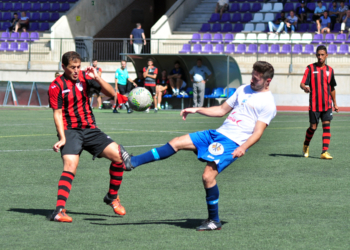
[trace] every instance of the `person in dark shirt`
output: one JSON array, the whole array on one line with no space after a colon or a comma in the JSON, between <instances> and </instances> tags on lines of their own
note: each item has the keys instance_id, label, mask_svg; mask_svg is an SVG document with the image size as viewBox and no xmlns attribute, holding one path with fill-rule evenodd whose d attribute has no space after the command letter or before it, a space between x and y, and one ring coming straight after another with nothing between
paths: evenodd
<instances>
[{"instance_id":1,"label":"person in dark shirt","mask_svg":"<svg viewBox=\"0 0 350 250\"><path fill-rule=\"evenodd\" d=\"M166 94L168 89L169 81L167 76L167 72L164 68L161 73L161 77L158 79L157 80L156 91L156 95L158 104L158 108L160 111L161 107L162 96Z\"/></svg>"},{"instance_id":2,"label":"person in dark shirt","mask_svg":"<svg viewBox=\"0 0 350 250\"><path fill-rule=\"evenodd\" d=\"M285 18L285 12L281 12L281 17L275 20L274 22L270 21L268 23L269 28L269 32L270 34L274 32L274 30L276 30L276 34L278 34L283 30Z\"/></svg>"},{"instance_id":3,"label":"person in dark shirt","mask_svg":"<svg viewBox=\"0 0 350 250\"><path fill-rule=\"evenodd\" d=\"M307 20L307 13L312 13L312 11L307 7L306 6L306 2L303 0L299 3L302 4L296 8L296 12L295 12L297 16L299 21L301 22L299 23L305 23Z\"/></svg>"},{"instance_id":4,"label":"person in dark shirt","mask_svg":"<svg viewBox=\"0 0 350 250\"><path fill-rule=\"evenodd\" d=\"M184 73L181 67L179 62L175 62L174 67L170 73L170 74L168 77L170 85L172 89L173 95L179 95L180 89L181 89L184 82Z\"/></svg>"},{"instance_id":5,"label":"person in dark shirt","mask_svg":"<svg viewBox=\"0 0 350 250\"><path fill-rule=\"evenodd\" d=\"M142 50L142 46L145 45L146 45L146 41L144 31L141 27L141 24L137 22L136 26L137 27L133 29L130 35L130 44L134 46L133 47L135 52L135 54L140 54ZM143 39L143 44L142 42Z\"/></svg>"},{"instance_id":6,"label":"person in dark shirt","mask_svg":"<svg viewBox=\"0 0 350 250\"><path fill-rule=\"evenodd\" d=\"M8 29L8 31L12 32L13 31L14 31L19 20L18 15L17 13L14 13L14 16L11 21L11 25Z\"/></svg>"},{"instance_id":7,"label":"person in dark shirt","mask_svg":"<svg viewBox=\"0 0 350 250\"><path fill-rule=\"evenodd\" d=\"M143 71L141 70L137 72L137 76L138 76L135 80L134 78L134 83L136 83L138 87L144 87L144 80L145 80L143 76Z\"/></svg>"}]
</instances>

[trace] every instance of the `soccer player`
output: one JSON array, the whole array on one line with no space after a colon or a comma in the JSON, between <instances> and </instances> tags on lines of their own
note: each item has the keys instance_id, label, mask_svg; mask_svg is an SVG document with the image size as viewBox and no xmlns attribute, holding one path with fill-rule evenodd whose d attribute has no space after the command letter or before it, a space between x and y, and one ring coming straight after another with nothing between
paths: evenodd
<instances>
[{"instance_id":1,"label":"soccer player","mask_svg":"<svg viewBox=\"0 0 350 250\"><path fill-rule=\"evenodd\" d=\"M202 177L206 195L208 214L208 219L203 222L197 229L198 231L209 230L220 230L222 225L220 221L218 212L219 190L216 181L216 176L238 158L243 156L249 148L257 142L261 137L264 131L276 114L276 107L272 93L269 90L269 86L274 74L274 69L272 65L266 62L258 61L253 66L252 78L250 85L244 85L238 88L236 92L222 105L208 108L196 107L182 110L180 115L186 120L187 115L197 113L207 116L214 117L221 117L229 113L229 115L221 127L216 130L209 130L189 134L173 139L168 143L161 147L153 149L143 154L136 156L131 156L122 148L122 154L126 168L129 171L141 165L158 160L166 159L180 150L190 150L196 153L199 160L207 163Z\"/></svg>"},{"instance_id":2,"label":"soccer player","mask_svg":"<svg viewBox=\"0 0 350 250\"><path fill-rule=\"evenodd\" d=\"M77 53L72 51L65 53L62 57L62 66L64 73L56 78L49 87L49 101L50 105L53 110L53 116L57 131L59 140L53 147L54 152L61 151L61 155L63 162L63 172L58 183L58 191L56 207L50 219L59 222L72 222L72 218L66 214L65 206L70 192L73 180L76 174L80 156L83 150L88 151L93 157L93 159L103 157L109 159L111 163L109 171L110 175L110 182L108 194L104 198L104 202L113 207L115 213L121 215L125 215L125 209L120 203L118 191L122 181L123 173L125 166L121 154L120 146L113 141L110 137L105 134L97 127L93 113L89 103L88 92L92 87L100 91L109 97L113 97L115 93L112 86L102 79L98 74L95 68L91 67L87 67L86 72L80 70L81 64L81 56Z\"/></svg>"},{"instance_id":3,"label":"soccer player","mask_svg":"<svg viewBox=\"0 0 350 250\"><path fill-rule=\"evenodd\" d=\"M330 122L333 118L332 113L332 100L334 107L334 111L338 112L339 111L336 100L336 95L335 86L337 85L334 76L334 72L332 68L325 63L328 56L327 49L324 45L318 46L316 51L317 63L310 64L307 67L300 85L301 89L310 94L309 103L309 118L310 126L307 130L303 148L303 154L305 158L309 157L309 144L317 128L317 126L320 118L322 122L323 132L323 147L320 159L332 159L333 157L327 152L329 145L331 136L330 129Z\"/></svg>"},{"instance_id":4,"label":"soccer player","mask_svg":"<svg viewBox=\"0 0 350 250\"><path fill-rule=\"evenodd\" d=\"M100 78L102 74L102 69L99 67L97 67L97 63L98 63L97 59L93 59L92 64L92 65L96 70L96 71L98 74ZM100 109L102 109L102 100L101 93L94 93L94 94L97 98L97 102L99 110ZM90 96L90 103L92 98Z\"/></svg>"},{"instance_id":5,"label":"soccer player","mask_svg":"<svg viewBox=\"0 0 350 250\"><path fill-rule=\"evenodd\" d=\"M167 72L164 68L161 73L161 78L159 79L157 79L156 92L157 103L158 103L157 107L160 111L161 109L162 96L166 94L168 89L169 81L167 76Z\"/></svg>"},{"instance_id":6,"label":"soccer player","mask_svg":"<svg viewBox=\"0 0 350 250\"><path fill-rule=\"evenodd\" d=\"M149 65L148 66L143 68L143 77L145 78L144 83L145 88L150 92L153 97L154 107L154 111L156 114L158 110L157 107L156 88L156 80L158 72L158 69L154 66L153 65L153 59L149 58L147 64ZM146 111L148 113L149 111L149 107Z\"/></svg>"}]
</instances>

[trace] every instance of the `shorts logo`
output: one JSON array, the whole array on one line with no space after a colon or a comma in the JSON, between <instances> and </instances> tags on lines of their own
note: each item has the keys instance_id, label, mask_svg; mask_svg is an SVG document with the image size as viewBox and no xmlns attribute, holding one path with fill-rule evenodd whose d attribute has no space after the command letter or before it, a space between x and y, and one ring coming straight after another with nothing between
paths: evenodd
<instances>
[{"instance_id":1,"label":"shorts logo","mask_svg":"<svg viewBox=\"0 0 350 250\"><path fill-rule=\"evenodd\" d=\"M332 116L332 113L329 114Z\"/></svg>"},{"instance_id":2,"label":"shorts logo","mask_svg":"<svg viewBox=\"0 0 350 250\"><path fill-rule=\"evenodd\" d=\"M110 136L107 136L108 139L110 139Z\"/></svg>"},{"instance_id":3,"label":"shorts logo","mask_svg":"<svg viewBox=\"0 0 350 250\"><path fill-rule=\"evenodd\" d=\"M63 90L62 93L63 94L71 91L69 90L71 89L65 89L67 90Z\"/></svg>"},{"instance_id":4,"label":"shorts logo","mask_svg":"<svg viewBox=\"0 0 350 250\"><path fill-rule=\"evenodd\" d=\"M213 156L209 155L206 156L211 159L215 159Z\"/></svg>"},{"instance_id":5,"label":"shorts logo","mask_svg":"<svg viewBox=\"0 0 350 250\"><path fill-rule=\"evenodd\" d=\"M224 148L222 144L217 142L215 142L211 144L208 149L211 154L214 155L222 155L224 152Z\"/></svg>"}]
</instances>

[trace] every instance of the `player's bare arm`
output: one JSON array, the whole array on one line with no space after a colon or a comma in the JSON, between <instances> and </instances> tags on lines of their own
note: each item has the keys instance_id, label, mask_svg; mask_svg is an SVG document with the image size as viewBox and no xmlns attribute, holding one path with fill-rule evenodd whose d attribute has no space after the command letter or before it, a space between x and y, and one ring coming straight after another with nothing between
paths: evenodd
<instances>
[{"instance_id":1,"label":"player's bare arm","mask_svg":"<svg viewBox=\"0 0 350 250\"><path fill-rule=\"evenodd\" d=\"M136 87L139 86L134 82L135 81L130 78L126 79L130 82Z\"/></svg>"},{"instance_id":2,"label":"player's bare arm","mask_svg":"<svg viewBox=\"0 0 350 250\"><path fill-rule=\"evenodd\" d=\"M305 93L309 93L310 92L310 88L305 85L305 83L301 83L300 86L300 87Z\"/></svg>"},{"instance_id":3,"label":"player's bare arm","mask_svg":"<svg viewBox=\"0 0 350 250\"><path fill-rule=\"evenodd\" d=\"M226 102L219 106L215 106L207 108L202 107L200 108L187 108L181 111L180 116L184 117L183 118L185 121L188 114L193 114L197 113L210 117L221 117L225 115L231 111L232 109L231 105L230 107Z\"/></svg>"},{"instance_id":4,"label":"player's bare arm","mask_svg":"<svg viewBox=\"0 0 350 250\"><path fill-rule=\"evenodd\" d=\"M339 112L339 109L337 105L336 98L336 92L335 88L332 88L331 91L331 97L333 101L334 111Z\"/></svg>"},{"instance_id":5,"label":"player's bare arm","mask_svg":"<svg viewBox=\"0 0 350 250\"><path fill-rule=\"evenodd\" d=\"M54 109L53 112L54 121L60 140L56 143L54 144L53 149L56 152L58 152L61 147L65 145L66 141L64 130L63 120L62 113L62 109Z\"/></svg>"},{"instance_id":6,"label":"player's bare arm","mask_svg":"<svg viewBox=\"0 0 350 250\"><path fill-rule=\"evenodd\" d=\"M107 96L109 97L113 97L115 96L115 92L112 86L104 80L97 74L96 69L90 66L88 66L86 71L89 76L93 79L98 82L98 83L101 87L101 92Z\"/></svg>"},{"instance_id":7,"label":"player's bare arm","mask_svg":"<svg viewBox=\"0 0 350 250\"><path fill-rule=\"evenodd\" d=\"M259 141L263 133L267 126L267 124L261 121L257 121L253 133L248 139L248 140L239 147L232 153L233 157L233 158L245 156L244 155L247 149L254 145L255 143Z\"/></svg>"}]
</instances>

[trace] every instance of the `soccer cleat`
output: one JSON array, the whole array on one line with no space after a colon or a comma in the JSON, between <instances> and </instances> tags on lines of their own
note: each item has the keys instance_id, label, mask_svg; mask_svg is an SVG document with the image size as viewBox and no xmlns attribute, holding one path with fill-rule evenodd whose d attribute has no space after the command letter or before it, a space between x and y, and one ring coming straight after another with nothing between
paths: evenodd
<instances>
[{"instance_id":1,"label":"soccer cleat","mask_svg":"<svg viewBox=\"0 0 350 250\"><path fill-rule=\"evenodd\" d=\"M108 194L104 197L104 201L106 204L111 206L116 214L123 216L126 214L125 208L120 204L119 194L116 199L109 199Z\"/></svg>"},{"instance_id":2,"label":"soccer cleat","mask_svg":"<svg viewBox=\"0 0 350 250\"><path fill-rule=\"evenodd\" d=\"M310 157L309 156L309 146L307 145L303 145L303 156L306 158Z\"/></svg>"},{"instance_id":3,"label":"soccer cleat","mask_svg":"<svg viewBox=\"0 0 350 250\"><path fill-rule=\"evenodd\" d=\"M131 156L129 154L122 145L119 145L120 149L121 156L124 162L124 170L126 171L130 171L134 168L131 163Z\"/></svg>"},{"instance_id":4,"label":"soccer cleat","mask_svg":"<svg viewBox=\"0 0 350 250\"><path fill-rule=\"evenodd\" d=\"M334 158L326 151L327 152L322 153L320 157L321 159L325 159L330 160Z\"/></svg>"},{"instance_id":5,"label":"soccer cleat","mask_svg":"<svg viewBox=\"0 0 350 250\"><path fill-rule=\"evenodd\" d=\"M147 113L149 113L150 108L149 108L144 111Z\"/></svg>"},{"instance_id":6,"label":"soccer cleat","mask_svg":"<svg viewBox=\"0 0 350 250\"><path fill-rule=\"evenodd\" d=\"M56 209L51 216L50 220L52 221L61 222L65 222L70 223L74 220L71 217L66 214L66 209L62 209L62 207L57 213Z\"/></svg>"},{"instance_id":7,"label":"soccer cleat","mask_svg":"<svg viewBox=\"0 0 350 250\"><path fill-rule=\"evenodd\" d=\"M119 113L116 108L115 110L114 108L113 113Z\"/></svg>"},{"instance_id":8,"label":"soccer cleat","mask_svg":"<svg viewBox=\"0 0 350 250\"><path fill-rule=\"evenodd\" d=\"M154 113L157 113L158 111L158 109L154 109Z\"/></svg>"},{"instance_id":9,"label":"soccer cleat","mask_svg":"<svg viewBox=\"0 0 350 250\"><path fill-rule=\"evenodd\" d=\"M222 225L220 221L218 222L214 221L210 219L206 219L208 220L203 221L201 225L202 226L197 227L196 230L197 231L205 231L220 230L222 226Z\"/></svg>"},{"instance_id":10,"label":"soccer cleat","mask_svg":"<svg viewBox=\"0 0 350 250\"><path fill-rule=\"evenodd\" d=\"M129 108L128 107L127 113L129 114L133 113L133 110Z\"/></svg>"}]
</instances>

